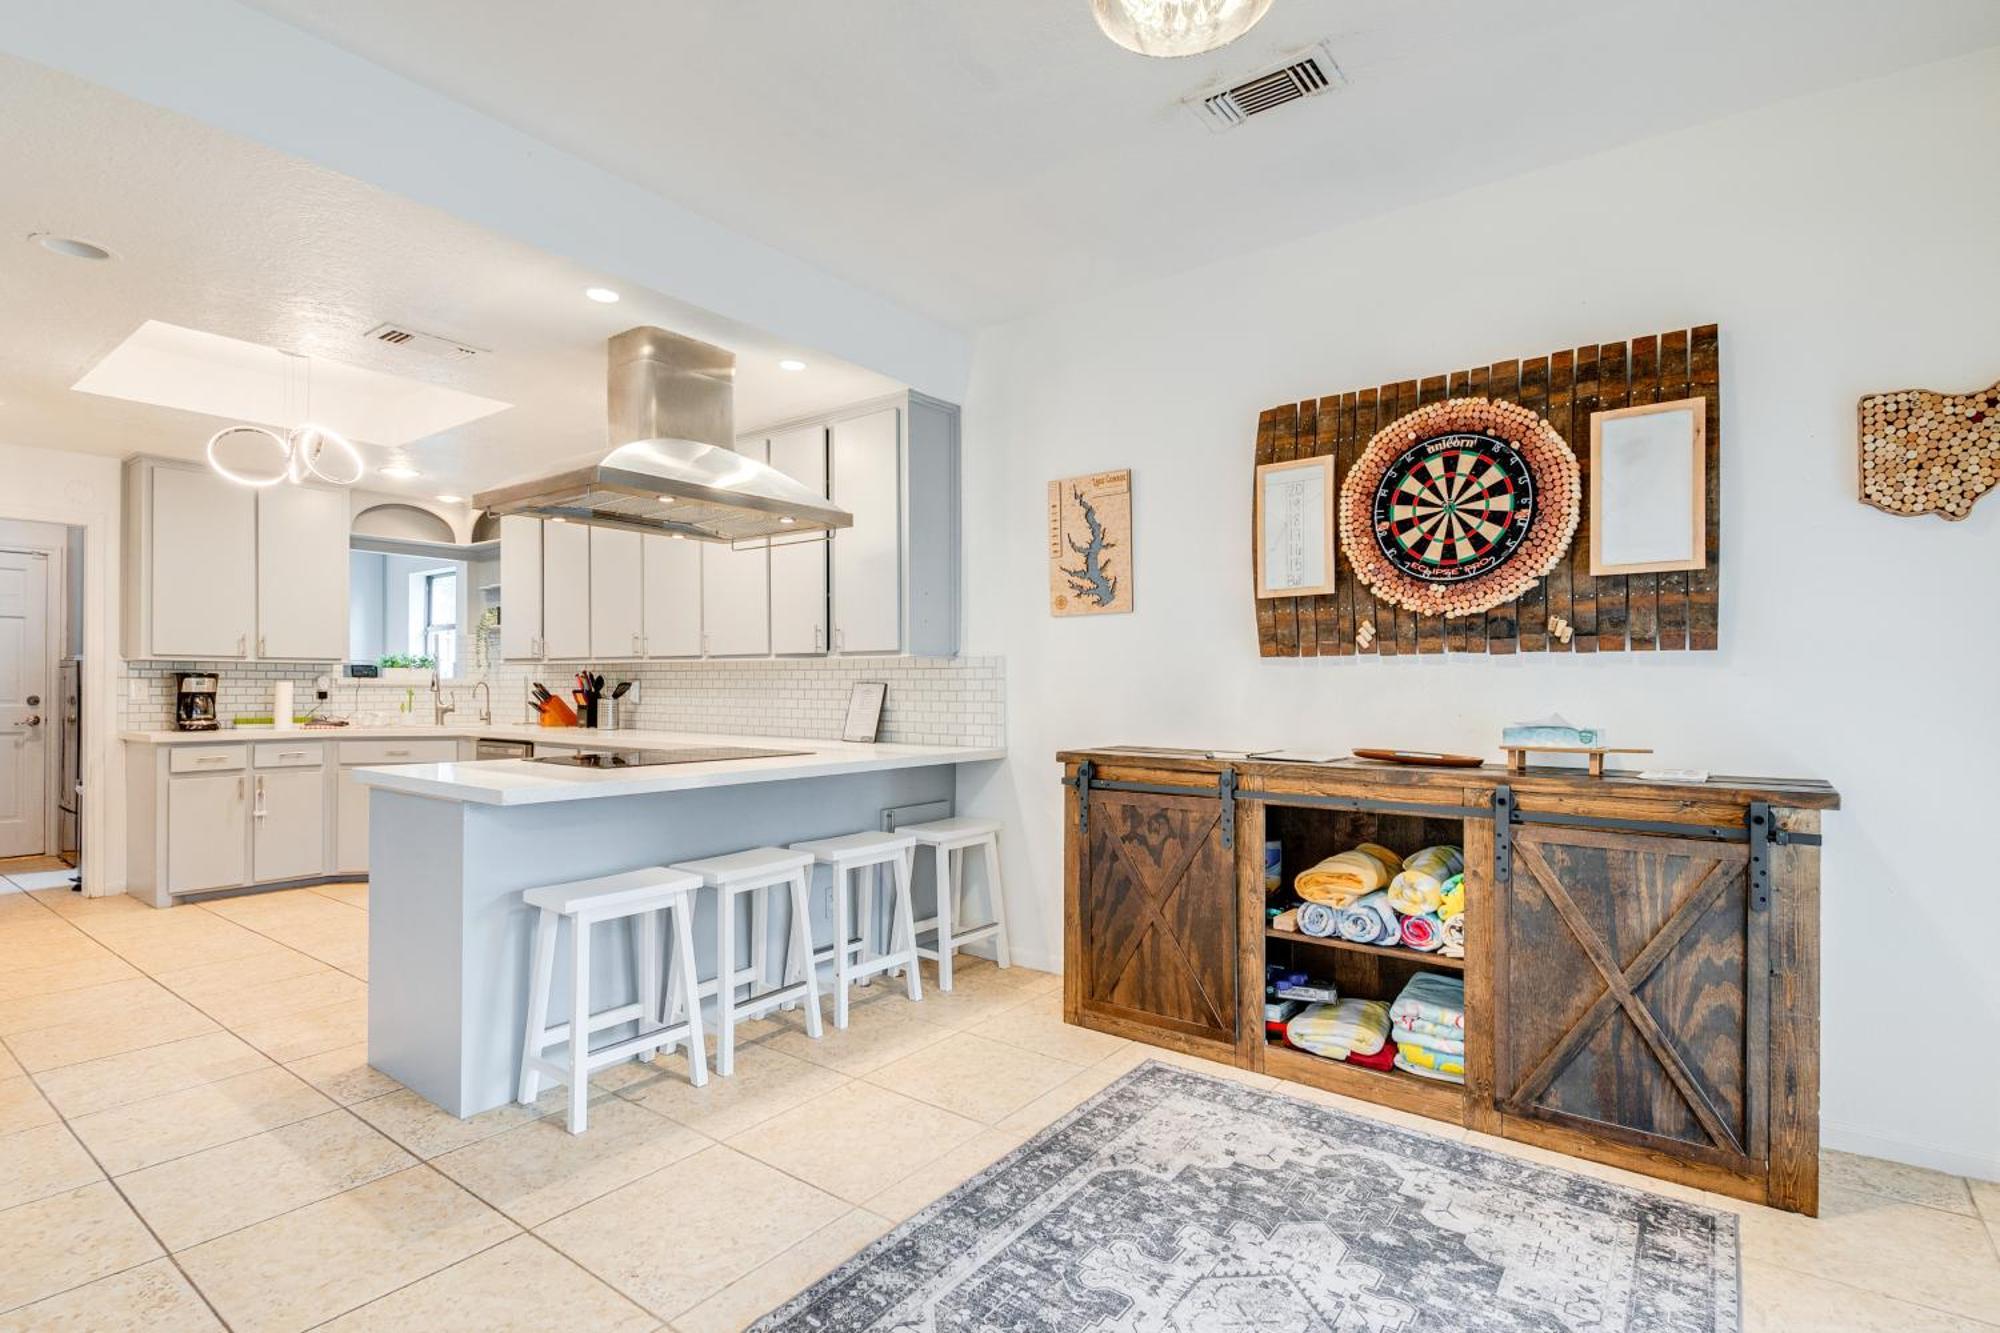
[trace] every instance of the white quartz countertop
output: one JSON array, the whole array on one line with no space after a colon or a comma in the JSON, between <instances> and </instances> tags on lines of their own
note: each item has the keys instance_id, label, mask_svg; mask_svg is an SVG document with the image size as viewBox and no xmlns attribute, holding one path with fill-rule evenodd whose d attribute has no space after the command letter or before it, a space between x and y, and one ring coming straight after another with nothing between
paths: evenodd
<instances>
[{"instance_id":1,"label":"white quartz countertop","mask_svg":"<svg viewBox=\"0 0 2000 1333\"><path fill-rule=\"evenodd\" d=\"M633 729L597 730L575 727L555 728L523 723L487 723L451 721L445 725L352 725L336 727L296 727L282 732L267 726L250 726L201 731L122 731L121 740L136 744L159 745L211 744L233 742L323 740L491 739L518 740L589 749L639 749L691 743L687 733L647 731Z\"/></svg>"},{"instance_id":2,"label":"white quartz countertop","mask_svg":"<svg viewBox=\"0 0 2000 1333\"><path fill-rule=\"evenodd\" d=\"M355 780L371 787L435 799L498 805L517 805L660 793L997 760L1005 756L1003 748L853 743L778 737L629 731L620 730L613 745L592 744L589 748L652 749L734 746L803 752L779 757L711 761L614 770L588 770L516 760L363 767L350 770ZM514 729L538 740L549 739L543 729L524 727ZM481 728L463 734L512 736L512 732ZM395 734L412 735L411 728Z\"/></svg>"}]
</instances>

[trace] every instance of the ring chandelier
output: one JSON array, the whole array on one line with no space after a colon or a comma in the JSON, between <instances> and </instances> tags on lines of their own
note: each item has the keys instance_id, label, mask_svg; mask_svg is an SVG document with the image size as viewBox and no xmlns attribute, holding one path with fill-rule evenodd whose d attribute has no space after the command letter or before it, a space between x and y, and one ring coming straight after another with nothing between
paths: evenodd
<instances>
[{"instance_id":1,"label":"ring chandelier","mask_svg":"<svg viewBox=\"0 0 2000 1333\"><path fill-rule=\"evenodd\" d=\"M360 481L366 470L360 451L346 437L328 427L308 421L284 431L259 425L239 424L225 427L208 438L204 453L212 471L232 482L256 489L288 482L298 484L310 477L335 486L352 486ZM266 441L271 466L248 471L222 463L218 448L225 440L250 435ZM306 414L311 415L311 366L308 358L292 356L291 361L304 363ZM292 398L296 377L288 374L286 388L287 402Z\"/></svg>"}]
</instances>

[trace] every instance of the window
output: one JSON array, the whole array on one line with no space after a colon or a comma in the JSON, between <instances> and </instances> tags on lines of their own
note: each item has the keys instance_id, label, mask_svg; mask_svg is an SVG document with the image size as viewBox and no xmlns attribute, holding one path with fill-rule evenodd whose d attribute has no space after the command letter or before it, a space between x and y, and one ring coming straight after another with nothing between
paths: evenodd
<instances>
[{"instance_id":1,"label":"window","mask_svg":"<svg viewBox=\"0 0 2000 1333\"><path fill-rule=\"evenodd\" d=\"M457 676L459 579L457 571L441 571L425 575L423 581L423 632L422 654L434 659L438 675L444 679Z\"/></svg>"}]
</instances>

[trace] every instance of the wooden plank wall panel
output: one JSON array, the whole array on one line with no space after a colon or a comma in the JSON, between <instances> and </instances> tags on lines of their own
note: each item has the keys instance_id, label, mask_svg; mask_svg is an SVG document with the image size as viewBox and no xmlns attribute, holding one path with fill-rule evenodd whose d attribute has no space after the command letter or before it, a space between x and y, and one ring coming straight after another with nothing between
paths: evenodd
<instances>
[{"instance_id":1,"label":"wooden plank wall panel","mask_svg":"<svg viewBox=\"0 0 2000 1333\"><path fill-rule=\"evenodd\" d=\"M1657 645L1657 574L1646 573L1627 575L1627 616L1629 649L1633 651L1652 651ZM1658 402L1658 338L1649 335L1632 340L1629 385L1629 401L1632 406Z\"/></svg>"},{"instance_id":2,"label":"wooden plank wall panel","mask_svg":"<svg viewBox=\"0 0 2000 1333\"><path fill-rule=\"evenodd\" d=\"M1277 642L1275 599L1260 598L1255 600L1260 656L1277 656ZM1255 460L1259 466L1275 461L1277 411L1273 409L1261 413L1258 425ZM1252 546L1252 584L1254 592L1257 577L1255 542ZM1256 484L1253 472L1252 531L1255 532Z\"/></svg>"},{"instance_id":3,"label":"wooden plank wall panel","mask_svg":"<svg viewBox=\"0 0 2000 1333\"><path fill-rule=\"evenodd\" d=\"M1714 324L1693 329L1690 347L1690 390L1706 397L1706 568L1690 573L1689 649L1714 650L1718 647L1720 494L1721 483L1718 330Z\"/></svg>"},{"instance_id":4,"label":"wooden plank wall panel","mask_svg":"<svg viewBox=\"0 0 2000 1333\"><path fill-rule=\"evenodd\" d=\"M1510 602L1489 609L1486 614L1487 651L1492 654L1512 654L1517 648L1517 603ZM1488 397L1519 402L1520 386L1519 362L1510 360L1494 364L1488 372Z\"/></svg>"},{"instance_id":5,"label":"wooden plank wall panel","mask_svg":"<svg viewBox=\"0 0 2000 1333\"><path fill-rule=\"evenodd\" d=\"M1590 477L1588 440L1591 414L1598 409L1598 348L1594 345L1578 349L1575 354L1575 385L1572 404L1572 423L1578 433L1567 437L1577 458L1583 502L1578 529L1570 554L1573 638L1573 651L1585 653L1597 652L1597 606L1589 556L1589 513Z\"/></svg>"},{"instance_id":6,"label":"wooden plank wall panel","mask_svg":"<svg viewBox=\"0 0 2000 1333\"><path fill-rule=\"evenodd\" d=\"M1316 456L1334 458L1337 489L1378 432L1419 406L1454 397L1486 397L1514 401L1545 416L1577 455L1584 506L1568 557L1513 603L1456 620L1421 616L1378 600L1355 578L1351 563L1335 542L1336 592L1327 596L1260 600L1256 609L1261 656L1621 651L1716 649L1719 640L1720 478L1720 378L1717 327L1709 326L1590 346L1288 404L1260 413L1256 454L1258 463ZM1706 399L1707 465L1707 569L1683 573L1594 577L1589 573L1589 426L1593 412L1699 395ZM1549 631L1551 617L1567 622L1572 632L1569 643ZM1374 626L1372 642L1364 648L1355 637L1364 624Z\"/></svg>"},{"instance_id":7,"label":"wooden plank wall panel","mask_svg":"<svg viewBox=\"0 0 2000 1333\"><path fill-rule=\"evenodd\" d=\"M1657 574L1657 645L1660 650L1684 650L1687 646L1689 606L1688 571L1674 571ZM1686 330L1661 335L1659 369L1659 400L1671 402L1689 397L1689 338Z\"/></svg>"},{"instance_id":8,"label":"wooden plank wall panel","mask_svg":"<svg viewBox=\"0 0 2000 1333\"><path fill-rule=\"evenodd\" d=\"M1548 642L1547 577L1525 590L1518 601L1517 626L1518 646L1522 652L1546 651ZM1539 415L1546 415L1548 408L1549 361L1547 357L1536 357L1521 364L1519 403Z\"/></svg>"},{"instance_id":9,"label":"wooden plank wall panel","mask_svg":"<svg viewBox=\"0 0 2000 1333\"><path fill-rule=\"evenodd\" d=\"M1598 633L1599 651L1623 651L1626 647L1626 575L1609 575L1595 579ZM1625 343L1600 345L1598 352L1598 410L1609 410L1627 406L1627 349ZM1582 442L1582 452L1587 456L1589 443L1587 436Z\"/></svg>"}]
</instances>

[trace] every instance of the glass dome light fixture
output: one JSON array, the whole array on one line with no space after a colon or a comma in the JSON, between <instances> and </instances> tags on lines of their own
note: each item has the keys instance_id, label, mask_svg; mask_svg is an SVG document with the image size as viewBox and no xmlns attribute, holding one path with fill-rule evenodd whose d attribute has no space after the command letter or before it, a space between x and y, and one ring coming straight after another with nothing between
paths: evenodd
<instances>
[{"instance_id":1,"label":"glass dome light fixture","mask_svg":"<svg viewBox=\"0 0 2000 1333\"><path fill-rule=\"evenodd\" d=\"M1273 0L1091 0L1093 14L1103 33L1119 46L1148 57L1175 58L1197 55L1223 47L1244 35L1265 16Z\"/></svg>"}]
</instances>

